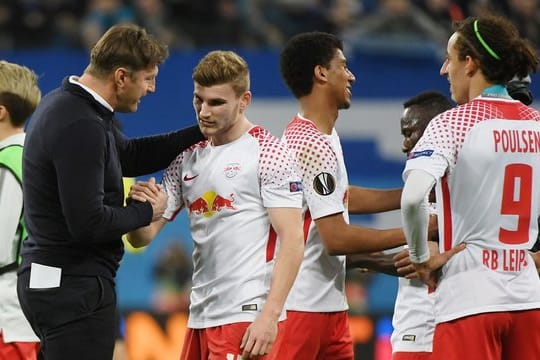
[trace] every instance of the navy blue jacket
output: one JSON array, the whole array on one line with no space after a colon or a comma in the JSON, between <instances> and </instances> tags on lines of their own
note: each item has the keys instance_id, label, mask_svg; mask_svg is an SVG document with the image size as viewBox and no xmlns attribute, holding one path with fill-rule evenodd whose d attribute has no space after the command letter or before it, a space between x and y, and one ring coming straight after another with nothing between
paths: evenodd
<instances>
[{"instance_id":1,"label":"navy blue jacket","mask_svg":"<svg viewBox=\"0 0 540 360\"><path fill-rule=\"evenodd\" d=\"M135 202L123 207L124 192L122 176L133 177L155 172L168 166L181 151L204 138L196 126L166 134L133 139L128 139L120 132L115 114L103 106L81 87L70 83L66 77L61 87L54 90L42 99L28 126L23 157L23 171L24 217L30 237L24 242L22 253L23 261L19 271L24 271L33 262L62 268L63 275L98 275L113 279L124 251L121 235L139 227L148 225L153 217L150 203Z\"/></svg>"}]
</instances>

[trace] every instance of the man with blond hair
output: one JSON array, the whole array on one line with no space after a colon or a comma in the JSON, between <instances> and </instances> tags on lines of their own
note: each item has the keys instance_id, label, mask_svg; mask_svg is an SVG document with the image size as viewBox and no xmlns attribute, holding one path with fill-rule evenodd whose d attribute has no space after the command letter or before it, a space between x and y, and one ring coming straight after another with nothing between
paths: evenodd
<instances>
[{"instance_id":1,"label":"man with blond hair","mask_svg":"<svg viewBox=\"0 0 540 360\"><path fill-rule=\"evenodd\" d=\"M301 222L302 187L293 159L283 144L266 130L250 122L245 115L251 100L248 64L239 56L231 51L214 51L209 53L198 63L193 73L194 86L193 103L201 131L208 139L180 153L165 172L163 187L168 195L168 206L162 218L128 236L132 242L143 244L151 240L184 207L188 213L194 245L193 259L194 267L188 329L181 360L218 359L239 359L267 355L278 335L278 322L284 318L284 303L298 271L303 255L303 242ZM160 191L159 185L139 183L132 188L131 196L135 199L152 201Z\"/></svg>"},{"instance_id":2,"label":"man with blond hair","mask_svg":"<svg viewBox=\"0 0 540 360\"><path fill-rule=\"evenodd\" d=\"M16 294L17 276L16 271L19 265L19 255L22 244L27 235L23 217L22 168L22 154L25 135L24 130L25 122L35 109L41 99L41 93L38 87L36 74L27 67L5 61L0 61L0 249L0 316L0 359L21 360L27 360L36 359L39 340L24 317Z\"/></svg>"}]
</instances>

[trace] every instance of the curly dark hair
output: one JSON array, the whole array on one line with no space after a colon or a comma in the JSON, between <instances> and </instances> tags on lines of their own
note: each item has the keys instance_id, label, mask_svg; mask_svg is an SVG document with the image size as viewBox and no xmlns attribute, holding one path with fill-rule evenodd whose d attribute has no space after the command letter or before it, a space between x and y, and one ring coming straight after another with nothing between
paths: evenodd
<instances>
[{"instance_id":1,"label":"curly dark hair","mask_svg":"<svg viewBox=\"0 0 540 360\"><path fill-rule=\"evenodd\" d=\"M315 31L298 34L291 38L286 44L280 55L280 66L281 74L286 84L296 98L300 98L311 93L313 85L313 78L314 68L318 65L328 68L332 59L338 50L343 50L343 42L333 34Z\"/></svg>"}]
</instances>

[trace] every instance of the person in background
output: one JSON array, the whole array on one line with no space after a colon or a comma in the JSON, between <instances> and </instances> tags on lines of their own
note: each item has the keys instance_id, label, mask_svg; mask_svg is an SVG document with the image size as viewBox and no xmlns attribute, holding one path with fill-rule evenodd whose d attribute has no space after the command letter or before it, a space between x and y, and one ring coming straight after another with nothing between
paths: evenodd
<instances>
[{"instance_id":1,"label":"person in background","mask_svg":"<svg viewBox=\"0 0 540 360\"><path fill-rule=\"evenodd\" d=\"M391 336L393 360L432 360L432 342L435 325L434 320L434 303L427 286L421 280L414 278L398 277L398 286L392 323L394 329ZM452 103L442 93L431 91L425 91L405 101L403 105L404 108L400 122L401 132L403 138L402 151L408 155L422 135L431 118L453 107Z\"/></svg>"},{"instance_id":2,"label":"person in background","mask_svg":"<svg viewBox=\"0 0 540 360\"><path fill-rule=\"evenodd\" d=\"M22 262L19 270L17 290L23 312L41 341L40 358L57 360L68 359L108 359L112 357L115 338L116 291L115 286L116 272L124 251L122 235L162 216L167 200L165 193L154 203L133 201L124 206L123 176L141 176L165 168L180 151L205 138L196 126L166 134L128 140L119 129L115 112L136 112L143 96L155 92L158 68L168 55L167 47L138 26L125 24L111 27L92 48L89 64L82 75L65 77L61 86L45 96L37 108L28 126L23 157L23 176L24 218L28 231L28 239L23 243Z\"/></svg>"},{"instance_id":3,"label":"person in background","mask_svg":"<svg viewBox=\"0 0 540 360\"><path fill-rule=\"evenodd\" d=\"M41 98L41 92L37 83L37 75L27 67L1 60L0 65L0 249L0 317L0 359L21 360L30 360L37 359L37 352L39 348L39 340L30 326L21 309L17 295L17 271L20 261L20 252L23 241L27 238L27 233L23 218L22 165L22 158L23 146L25 136L24 127L26 121L34 111Z\"/></svg>"},{"instance_id":4,"label":"person in background","mask_svg":"<svg viewBox=\"0 0 540 360\"><path fill-rule=\"evenodd\" d=\"M251 100L249 70L246 61L232 51L212 51L202 58L193 71L194 90L193 105L201 130L209 138L180 153L166 171L162 185L169 199L164 215L146 227L129 233L129 241L143 245L147 243L184 207L188 213L191 233L194 241L192 290L187 332L181 356L181 360L249 358L268 354L277 338L282 337L277 324L284 319L284 304L301 263L304 249L301 223L302 185L295 164L285 145L263 128L251 123L245 115ZM138 200L157 201L162 187L152 183L138 183L132 187L131 197Z\"/></svg>"},{"instance_id":5,"label":"person in background","mask_svg":"<svg viewBox=\"0 0 540 360\"><path fill-rule=\"evenodd\" d=\"M433 119L409 156L404 172L405 184L401 200L402 214L411 260L420 279L435 288L435 329L432 355L437 359L531 359L540 357L540 335L536 330L540 325L540 281L534 261L528 251L536 241L538 230L537 220L540 213L540 162L538 142L540 135L540 113L510 97L505 87L514 75L523 78L536 71L540 60L531 43L520 37L515 26L506 19L498 16L469 17L454 24L454 32L448 41L446 59L441 68L441 75L448 77L452 99L459 105ZM437 192L440 246L443 250L459 244L466 244L466 248L448 261L436 253L429 253L425 232L428 216L428 195L435 184Z\"/></svg>"}]
</instances>

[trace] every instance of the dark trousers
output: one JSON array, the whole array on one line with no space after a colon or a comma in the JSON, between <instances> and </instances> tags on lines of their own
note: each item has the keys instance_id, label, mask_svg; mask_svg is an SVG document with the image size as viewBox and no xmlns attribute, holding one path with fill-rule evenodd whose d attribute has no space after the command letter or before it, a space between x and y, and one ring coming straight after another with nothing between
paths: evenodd
<instances>
[{"instance_id":1,"label":"dark trousers","mask_svg":"<svg viewBox=\"0 0 540 360\"><path fill-rule=\"evenodd\" d=\"M29 289L29 283L30 271L26 271L18 275L17 291L23 312L41 341L40 360L110 360L113 354L116 328L115 314L116 308L116 296L114 284L111 280L100 277L66 276L62 275L60 287L48 289Z\"/></svg>"}]
</instances>

